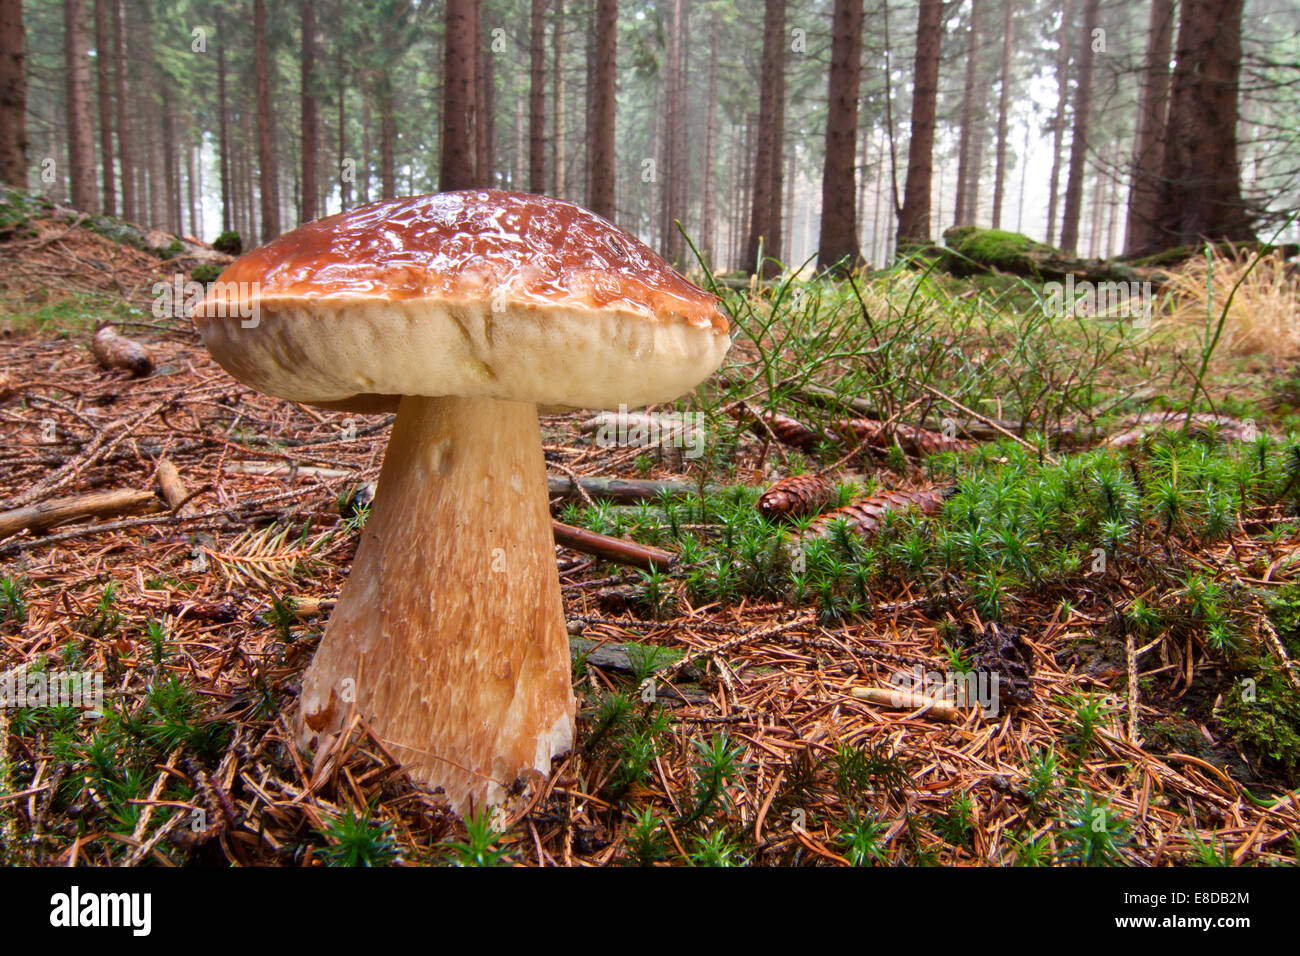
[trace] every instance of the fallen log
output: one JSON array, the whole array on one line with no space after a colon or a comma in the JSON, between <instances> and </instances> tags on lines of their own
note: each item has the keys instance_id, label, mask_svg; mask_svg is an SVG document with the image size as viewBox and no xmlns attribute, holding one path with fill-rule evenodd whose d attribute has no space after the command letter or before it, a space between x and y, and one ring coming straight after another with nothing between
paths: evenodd
<instances>
[{"instance_id":1,"label":"fallen log","mask_svg":"<svg viewBox=\"0 0 1300 956\"><path fill-rule=\"evenodd\" d=\"M943 234L947 249L938 251L941 256L940 267L951 274L961 277L983 272L993 271L1022 276L1034 280L1064 280L1067 275L1073 275L1076 281L1105 282L1140 282L1142 277L1132 266L1117 261L1079 258L1020 234L1002 230L984 229L966 225L950 227Z\"/></svg>"},{"instance_id":2,"label":"fallen log","mask_svg":"<svg viewBox=\"0 0 1300 956\"><path fill-rule=\"evenodd\" d=\"M106 369L126 369L135 377L143 377L149 375L154 367L152 358L144 345L120 335L112 325L105 325L96 331L92 339L91 350L99 364Z\"/></svg>"},{"instance_id":3,"label":"fallen log","mask_svg":"<svg viewBox=\"0 0 1300 956\"><path fill-rule=\"evenodd\" d=\"M49 501L0 513L0 540L23 530L41 531L76 519L114 517L164 510L163 502L151 492L131 489L117 489Z\"/></svg>"}]
</instances>

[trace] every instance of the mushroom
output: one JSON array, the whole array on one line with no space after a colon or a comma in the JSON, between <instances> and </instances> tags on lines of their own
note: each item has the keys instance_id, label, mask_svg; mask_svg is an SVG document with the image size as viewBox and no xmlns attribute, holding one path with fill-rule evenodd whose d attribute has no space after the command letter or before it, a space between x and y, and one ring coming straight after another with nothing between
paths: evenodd
<instances>
[{"instance_id":1,"label":"mushroom","mask_svg":"<svg viewBox=\"0 0 1300 956\"><path fill-rule=\"evenodd\" d=\"M375 497L351 571L303 683L296 729L301 747L320 747L361 715L416 779L440 788L456 813L500 802L514 783L572 748L574 711L568 644L551 529L537 406L609 408L671 401L695 387L719 366L730 344L728 324L714 297L692 285L640 241L574 203L489 189L380 201L304 225L233 262L192 313L210 354L234 377L266 394L326 408L367 412L397 410Z\"/></svg>"}]
</instances>

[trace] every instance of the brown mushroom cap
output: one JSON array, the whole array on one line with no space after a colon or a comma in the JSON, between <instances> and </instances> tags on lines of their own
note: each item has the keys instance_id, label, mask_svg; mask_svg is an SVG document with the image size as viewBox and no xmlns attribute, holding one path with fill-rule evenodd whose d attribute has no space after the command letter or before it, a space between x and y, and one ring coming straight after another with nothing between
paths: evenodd
<instances>
[{"instance_id":1,"label":"brown mushroom cap","mask_svg":"<svg viewBox=\"0 0 1300 956\"><path fill-rule=\"evenodd\" d=\"M674 399L705 379L720 363L730 343L727 321L714 297L688 282L644 243L573 203L548 197L493 190L470 190L376 202L301 226L230 264L193 315L211 354L233 376L265 393L303 402L363 410L390 405L401 395L485 397L550 405L599 407L646 404Z\"/></svg>"}]
</instances>

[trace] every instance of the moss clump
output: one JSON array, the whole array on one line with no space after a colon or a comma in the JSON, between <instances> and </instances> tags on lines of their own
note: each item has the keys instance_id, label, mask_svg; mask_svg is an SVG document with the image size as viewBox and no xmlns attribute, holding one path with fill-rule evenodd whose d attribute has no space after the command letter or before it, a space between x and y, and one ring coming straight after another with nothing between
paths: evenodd
<instances>
[{"instance_id":1,"label":"moss clump","mask_svg":"<svg viewBox=\"0 0 1300 956\"><path fill-rule=\"evenodd\" d=\"M184 244L178 238L174 238L164 246L149 248L149 252L161 259L170 259L179 256L184 250Z\"/></svg>"},{"instance_id":2,"label":"moss clump","mask_svg":"<svg viewBox=\"0 0 1300 956\"><path fill-rule=\"evenodd\" d=\"M950 249L962 256L984 266L1015 272L1035 271L1040 260L1046 257L1061 257L1061 253L1053 247L1038 242L1025 235L1004 230L982 229L972 226L955 226L944 232L944 240Z\"/></svg>"},{"instance_id":3,"label":"moss clump","mask_svg":"<svg viewBox=\"0 0 1300 956\"><path fill-rule=\"evenodd\" d=\"M1291 786L1297 783L1297 771L1300 767L1300 699L1273 660L1255 657L1243 660L1246 670L1243 676L1253 680L1253 686L1245 680L1237 680L1218 716L1238 744L1252 751L1265 761L1281 771Z\"/></svg>"},{"instance_id":4,"label":"moss clump","mask_svg":"<svg viewBox=\"0 0 1300 956\"><path fill-rule=\"evenodd\" d=\"M122 245L127 245L142 251L151 251L145 243L139 230L118 220L101 216L91 216L82 221L81 225L88 230Z\"/></svg>"},{"instance_id":5,"label":"moss clump","mask_svg":"<svg viewBox=\"0 0 1300 956\"><path fill-rule=\"evenodd\" d=\"M0 186L0 240L25 237L36 234L30 226L31 219L45 217L53 205L47 200L7 186Z\"/></svg>"},{"instance_id":6,"label":"moss clump","mask_svg":"<svg viewBox=\"0 0 1300 956\"><path fill-rule=\"evenodd\" d=\"M208 263L199 265L194 268L191 273L191 277L194 281L203 283L206 285L215 282L223 270L220 265Z\"/></svg>"},{"instance_id":7,"label":"moss clump","mask_svg":"<svg viewBox=\"0 0 1300 956\"><path fill-rule=\"evenodd\" d=\"M216 251L233 256L239 256L242 252L242 240L238 232L231 230L225 230L213 241L212 246Z\"/></svg>"},{"instance_id":8,"label":"moss clump","mask_svg":"<svg viewBox=\"0 0 1300 956\"><path fill-rule=\"evenodd\" d=\"M1276 592L1273 596L1268 609L1268 615L1280 639L1285 646L1289 654L1300 658L1300 584L1289 584Z\"/></svg>"}]
</instances>

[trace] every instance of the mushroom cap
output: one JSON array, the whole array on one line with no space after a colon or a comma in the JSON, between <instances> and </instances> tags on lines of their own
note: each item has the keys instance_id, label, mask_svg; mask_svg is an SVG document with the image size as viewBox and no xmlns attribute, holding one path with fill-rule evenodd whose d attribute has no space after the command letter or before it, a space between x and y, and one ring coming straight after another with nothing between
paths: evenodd
<instances>
[{"instance_id":1,"label":"mushroom cap","mask_svg":"<svg viewBox=\"0 0 1300 956\"><path fill-rule=\"evenodd\" d=\"M609 407L669 401L690 390L719 366L730 344L728 325L715 297L688 282L644 243L574 203L544 196L483 189L382 200L304 225L239 258L226 268L191 315L214 359L237 379L267 394L311 404L362 412L394 408L401 395L486 397L552 406Z\"/></svg>"}]
</instances>

